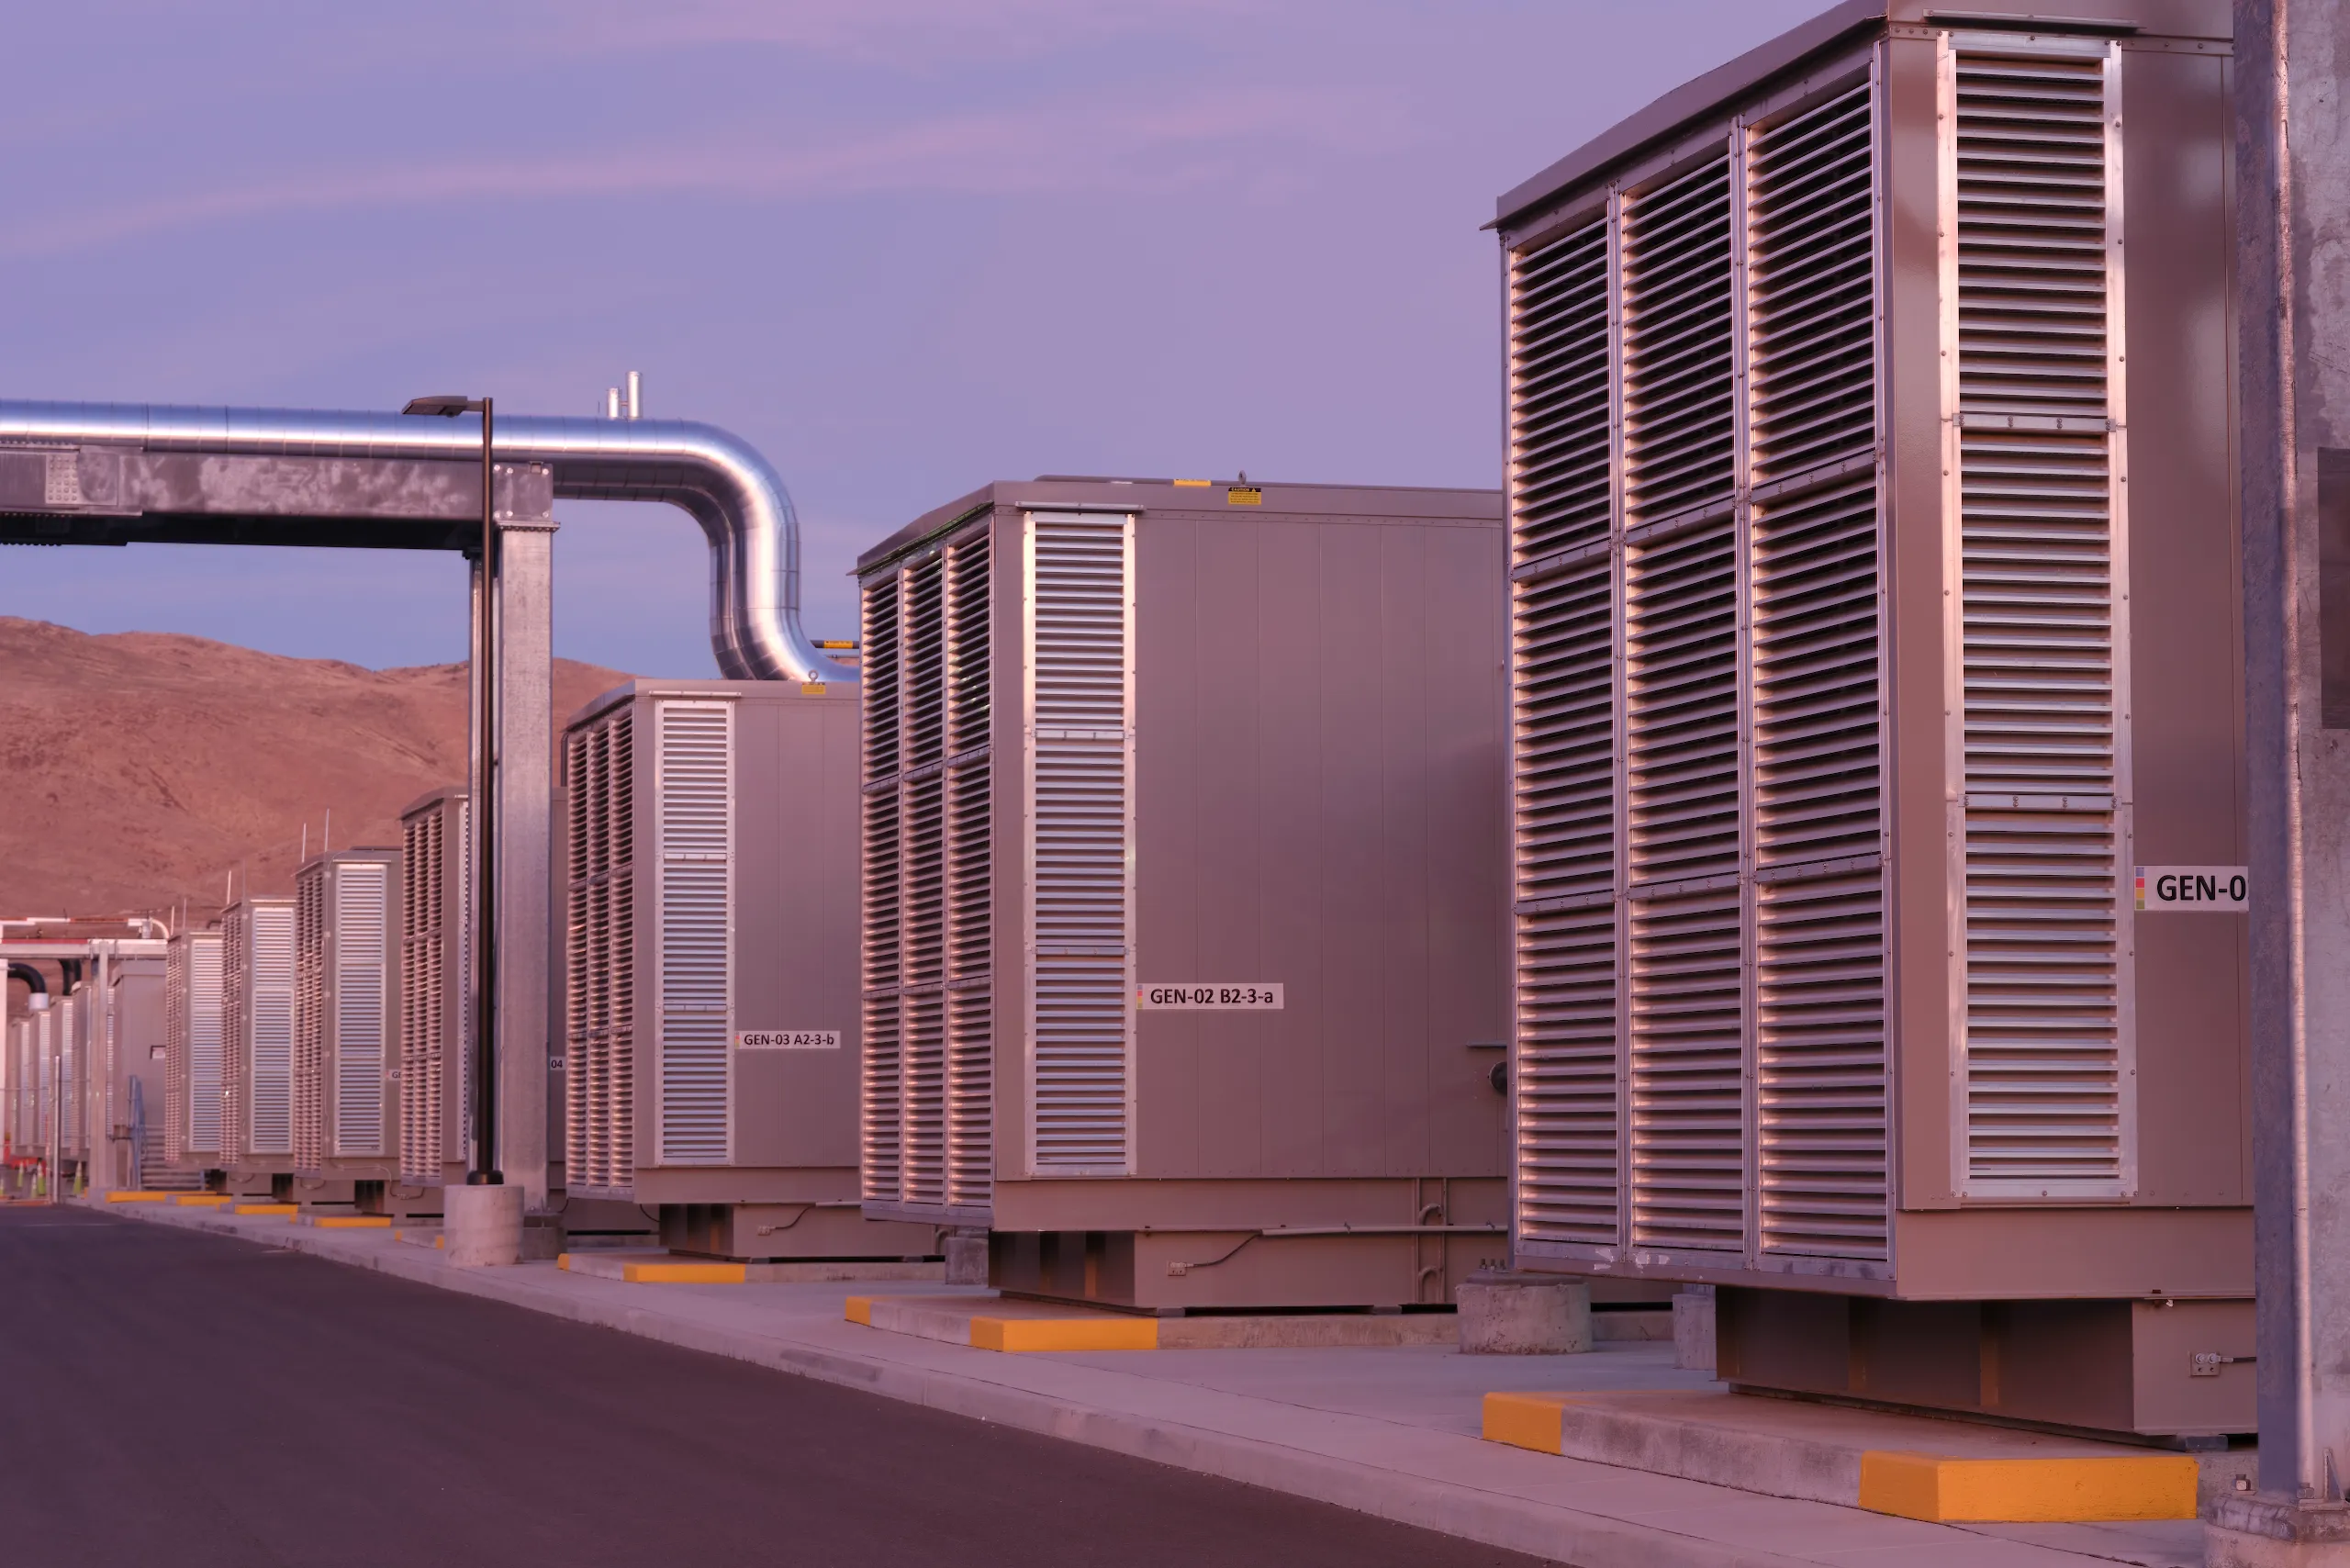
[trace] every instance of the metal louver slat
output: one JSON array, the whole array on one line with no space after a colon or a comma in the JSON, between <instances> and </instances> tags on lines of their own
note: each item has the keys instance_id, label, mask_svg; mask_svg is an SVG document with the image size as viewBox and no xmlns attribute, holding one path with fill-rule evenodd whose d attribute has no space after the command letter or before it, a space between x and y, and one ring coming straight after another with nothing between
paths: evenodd
<instances>
[{"instance_id":1,"label":"metal louver slat","mask_svg":"<svg viewBox=\"0 0 2350 1568\"><path fill-rule=\"evenodd\" d=\"M1689 898L1635 902L1629 911L1629 1006L1633 1242L1643 1247L1742 1251L1746 1238L1746 1211L1742 899L1735 888Z\"/></svg>"},{"instance_id":2,"label":"metal louver slat","mask_svg":"<svg viewBox=\"0 0 2350 1568\"><path fill-rule=\"evenodd\" d=\"M386 1010L389 900L388 868L379 863L344 862L334 874L333 991L333 1153L341 1157L381 1157L385 1149L385 1054L388 1039Z\"/></svg>"},{"instance_id":3,"label":"metal louver slat","mask_svg":"<svg viewBox=\"0 0 2350 1568\"><path fill-rule=\"evenodd\" d=\"M1803 493L1757 510L1752 525L1753 624L1752 645L1755 853L1759 865L1778 866L1881 853L1881 712L1878 487L1872 473Z\"/></svg>"},{"instance_id":4,"label":"metal louver slat","mask_svg":"<svg viewBox=\"0 0 2350 1568\"><path fill-rule=\"evenodd\" d=\"M218 1156L221 1153L222 1059L222 947L218 935L203 934L191 938L188 983L190 1152Z\"/></svg>"},{"instance_id":5,"label":"metal louver slat","mask_svg":"<svg viewBox=\"0 0 2350 1568\"><path fill-rule=\"evenodd\" d=\"M1612 895L1616 879L1612 588L1610 562L1604 556L1585 568L1516 586L1515 776L1517 899L1521 902Z\"/></svg>"},{"instance_id":6,"label":"metal louver slat","mask_svg":"<svg viewBox=\"0 0 2350 1568\"><path fill-rule=\"evenodd\" d=\"M2102 43L2004 50L1945 47L1945 291L1955 298L1955 374L1946 378L1952 462L1948 569L1958 588L1952 619L1953 872L1963 890L1964 943L1953 961L1965 1061L1959 1180L1969 1193L2020 1198L2126 1195L2134 1186L2131 926L2121 880L2132 857L2125 663L2127 563L2118 241L2119 142L2113 121L2118 50Z\"/></svg>"},{"instance_id":7,"label":"metal louver slat","mask_svg":"<svg viewBox=\"0 0 2350 1568\"><path fill-rule=\"evenodd\" d=\"M432 937L440 919L438 884L441 816L437 809L403 823L400 964L400 1167L403 1176L412 1180L439 1177L439 1126L440 976Z\"/></svg>"},{"instance_id":8,"label":"metal louver slat","mask_svg":"<svg viewBox=\"0 0 2350 1568\"><path fill-rule=\"evenodd\" d=\"M861 1193L867 1201L895 1202L901 1197L901 1137L903 1115L898 995L901 946L899 828L900 711L904 698L900 675L900 577L893 574L861 586L861 858L860 920L862 1077L860 1091Z\"/></svg>"},{"instance_id":9,"label":"metal louver slat","mask_svg":"<svg viewBox=\"0 0 2350 1568\"><path fill-rule=\"evenodd\" d=\"M1133 1027L1132 919L1131 515L1030 513L1026 649L1029 685L1028 872L1033 925L1031 969L1033 1167L1039 1173L1125 1173L1132 1161L1129 1096Z\"/></svg>"},{"instance_id":10,"label":"metal louver slat","mask_svg":"<svg viewBox=\"0 0 2350 1568\"><path fill-rule=\"evenodd\" d=\"M1623 457L1624 519L1628 526L1730 505L1736 484L1736 355L1732 269L1732 166L1725 157L1626 200L1622 232L1623 370L1625 442Z\"/></svg>"},{"instance_id":11,"label":"metal louver slat","mask_svg":"<svg viewBox=\"0 0 2350 1568\"><path fill-rule=\"evenodd\" d=\"M631 708L622 706L570 732L565 760L571 825L571 856L567 942L567 1076L566 1180L573 1190L626 1200L633 1191L632 979L636 963L632 904L633 723ZM462 967L470 967L470 949L460 943Z\"/></svg>"},{"instance_id":12,"label":"metal louver slat","mask_svg":"<svg viewBox=\"0 0 2350 1568\"><path fill-rule=\"evenodd\" d=\"M184 938L167 946L165 972L165 1159L173 1164L182 1162L189 1151L189 1000L190 980L188 944ZM50 1116L52 1070L46 1040L41 1050L43 1118ZM46 1013L39 1015L43 1030L49 1028Z\"/></svg>"},{"instance_id":13,"label":"metal louver slat","mask_svg":"<svg viewBox=\"0 0 2350 1568\"><path fill-rule=\"evenodd\" d=\"M945 1203L946 1127L946 1046L943 1002L946 954L946 832L943 775L934 769L902 785L901 863L904 920L900 1022L902 1184L906 1202L933 1205ZM910 729L937 734L942 726L936 718L911 722Z\"/></svg>"},{"instance_id":14,"label":"metal louver slat","mask_svg":"<svg viewBox=\"0 0 2350 1568\"><path fill-rule=\"evenodd\" d=\"M1874 125L1869 87L1863 84L1755 132L1751 144L1748 197L1751 277L1748 293L1751 364L1751 467L1755 485L1783 481L1839 463L1873 458L1875 437L1875 284Z\"/></svg>"},{"instance_id":15,"label":"metal louver slat","mask_svg":"<svg viewBox=\"0 0 2350 1568\"><path fill-rule=\"evenodd\" d=\"M661 700L655 705L657 730L655 767L656 872L659 1150L662 1163L725 1163L731 1152L731 914L733 834L733 714L730 703Z\"/></svg>"},{"instance_id":16,"label":"metal louver slat","mask_svg":"<svg viewBox=\"0 0 2350 1568\"><path fill-rule=\"evenodd\" d=\"M1630 878L1637 883L1736 874L1740 857L1739 576L1735 532L1727 519L1627 551L1625 618L1627 788L1626 814Z\"/></svg>"},{"instance_id":17,"label":"metal louver slat","mask_svg":"<svg viewBox=\"0 0 2350 1568\"><path fill-rule=\"evenodd\" d=\"M948 550L948 621L949 766L946 778L948 908L946 928L946 1202L950 1206L980 1207L991 1202L993 1168L993 938L991 692L991 536L982 528L968 534Z\"/></svg>"},{"instance_id":18,"label":"metal louver slat","mask_svg":"<svg viewBox=\"0 0 2350 1568\"><path fill-rule=\"evenodd\" d=\"M1531 1240L1613 1245L1620 1237L1621 1175L1617 991L1617 915L1612 901L1520 917L1517 935L1518 1039L1514 1088L1520 1235Z\"/></svg>"},{"instance_id":19,"label":"metal louver slat","mask_svg":"<svg viewBox=\"0 0 2350 1568\"><path fill-rule=\"evenodd\" d=\"M1609 358L1607 230L1603 222L1592 224L1516 259L1511 273L1511 462L1514 555L1520 563L1603 542L1609 536L1613 510L1610 477L1611 370Z\"/></svg>"},{"instance_id":20,"label":"metal louver slat","mask_svg":"<svg viewBox=\"0 0 2350 1568\"><path fill-rule=\"evenodd\" d=\"M600 1101L605 1120L601 1141L609 1190L632 1192L636 1163L637 1102L634 1094L638 1015L636 988L641 961L636 940L638 919L633 895L639 883L633 854L636 767L633 711L622 710L610 721L607 778L610 859L603 968L610 994L606 1059L606 1088Z\"/></svg>"},{"instance_id":21,"label":"metal louver slat","mask_svg":"<svg viewBox=\"0 0 2350 1568\"><path fill-rule=\"evenodd\" d=\"M308 868L297 880L295 1026L292 1058L292 1155L297 1170L316 1170L323 1164L325 1139L323 1071L326 926L324 867Z\"/></svg>"},{"instance_id":22,"label":"metal louver slat","mask_svg":"<svg viewBox=\"0 0 2350 1568\"><path fill-rule=\"evenodd\" d=\"M1884 1260L1888 1256L1889 1166L1882 871L1873 869L1859 876L1765 884L1758 890L1756 974L1757 1135L1761 1244L1766 1253Z\"/></svg>"},{"instance_id":23,"label":"metal louver slat","mask_svg":"<svg viewBox=\"0 0 2350 1568\"><path fill-rule=\"evenodd\" d=\"M250 1058L250 1147L256 1155L290 1155L293 1151L292 1081L295 1027L296 911L289 902L256 905L252 912L252 951Z\"/></svg>"}]
</instances>

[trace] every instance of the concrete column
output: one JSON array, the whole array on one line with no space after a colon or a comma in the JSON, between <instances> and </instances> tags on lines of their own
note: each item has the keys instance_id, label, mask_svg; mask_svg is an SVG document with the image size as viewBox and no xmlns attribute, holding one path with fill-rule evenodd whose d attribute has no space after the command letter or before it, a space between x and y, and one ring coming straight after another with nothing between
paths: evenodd
<instances>
[{"instance_id":1,"label":"concrete column","mask_svg":"<svg viewBox=\"0 0 2350 1568\"><path fill-rule=\"evenodd\" d=\"M563 1048L551 1031L548 971L553 927L551 872L553 779L552 597L554 521L501 521L500 561L495 596L499 658L496 813L497 1018L498 1160L507 1183L521 1187L529 1210L544 1210L548 1201L549 1060Z\"/></svg>"},{"instance_id":2,"label":"concrete column","mask_svg":"<svg viewBox=\"0 0 2350 1568\"><path fill-rule=\"evenodd\" d=\"M2235 40L2242 379L2241 475L2252 894L2252 1081L2260 1456L2257 1491L2221 1495L2212 1508L2206 1552L2214 1565L2350 1564L2350 1513L2341 1499L2350 1460L2350 119L2340 87L2350 61L2350 0L2238 0Z\"/></svg>"}]
</instances>

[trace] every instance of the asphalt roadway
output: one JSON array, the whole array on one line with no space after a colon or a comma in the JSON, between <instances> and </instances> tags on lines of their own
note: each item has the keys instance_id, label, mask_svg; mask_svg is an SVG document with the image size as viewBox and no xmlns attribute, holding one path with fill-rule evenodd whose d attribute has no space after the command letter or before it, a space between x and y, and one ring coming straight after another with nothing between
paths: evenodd
<instances>
[{"instance_id":1,"label":"asphalt roadway","mask_svg":"<svg viewBox=\"0 0 2350 1568\"><path fill-rule=\"evenodd\" d=\"M666 1346L229 1238L143 1225L87 1210L0 1205L0 1562L14 1568L601 1568L605 1565L1063 1565L1343 1564L1347 1568L1501 1568L1535 1560L1281 1495Z\"/></svg>"}]
</instances>

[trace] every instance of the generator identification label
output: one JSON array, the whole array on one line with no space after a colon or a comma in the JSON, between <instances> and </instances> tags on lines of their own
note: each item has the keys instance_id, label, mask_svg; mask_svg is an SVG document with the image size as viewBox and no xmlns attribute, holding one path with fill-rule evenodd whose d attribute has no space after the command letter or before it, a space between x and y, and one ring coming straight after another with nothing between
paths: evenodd
<instances>
[{"instance_id":1,"label":"generator identification label","mask_svg":"<svg viewBox=\"0 0 2350 1568\"><path fill-rule=\"evenodd\" d=\"M2248 910L2248 868L2242 867L2140 867L2136 868L2136 909L2140 911L2165 911L2244 913Z\"/></svg>"},{"instance_id":2,"label":"generator identification label","mask_svg":"<svg viewBox=\"0 0 2350 1568\"><path fill-rule=\"evenodd\" d=\"M736 1032L733 1038L737 1049L769 1049L834 1050L842 1047L842 1033L837 1030L749 1030Z\"/></svg>"},{"instance_id":3,"label":"generator identification label","mask_svg":"<svg viewBox=\"0 0 2350 1568\"><path fill-rule=\"evenodd\" d=\"M1138 1010L1229 1010L1280 1011L1284 1007L1283 986L1279 983L1252 982L1248 983L1190 983L1138 986L1136 1003Z\"/></svg>"}]
</instances>

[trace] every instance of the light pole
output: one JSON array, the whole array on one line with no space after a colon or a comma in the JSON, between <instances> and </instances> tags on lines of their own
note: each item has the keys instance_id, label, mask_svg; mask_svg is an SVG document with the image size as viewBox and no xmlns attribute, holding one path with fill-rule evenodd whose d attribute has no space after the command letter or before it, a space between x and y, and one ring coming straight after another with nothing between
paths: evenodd
<instances>
[{"instance_id":1,"label":"light pole","mask_svg":"<svg viewBox=\"0 0 2350 1568\"><path fill-rule=\"evenodd\" d=\"M495 711L498 660L494 614L498 544L495 513L493 452L494 398L442 396L415 398L403 407L403 415L455 417L470 411L481 414L481 539L479 546L479 592L470 652L478 719L470 806L472 989L472 1036L469 1045L474 1150L466 1179L469 1185L501 1185L503 1179L495 1160L496 1099L494 1009L497 957L492 906L494 889Z\"/></svg>"}]
</instances>

